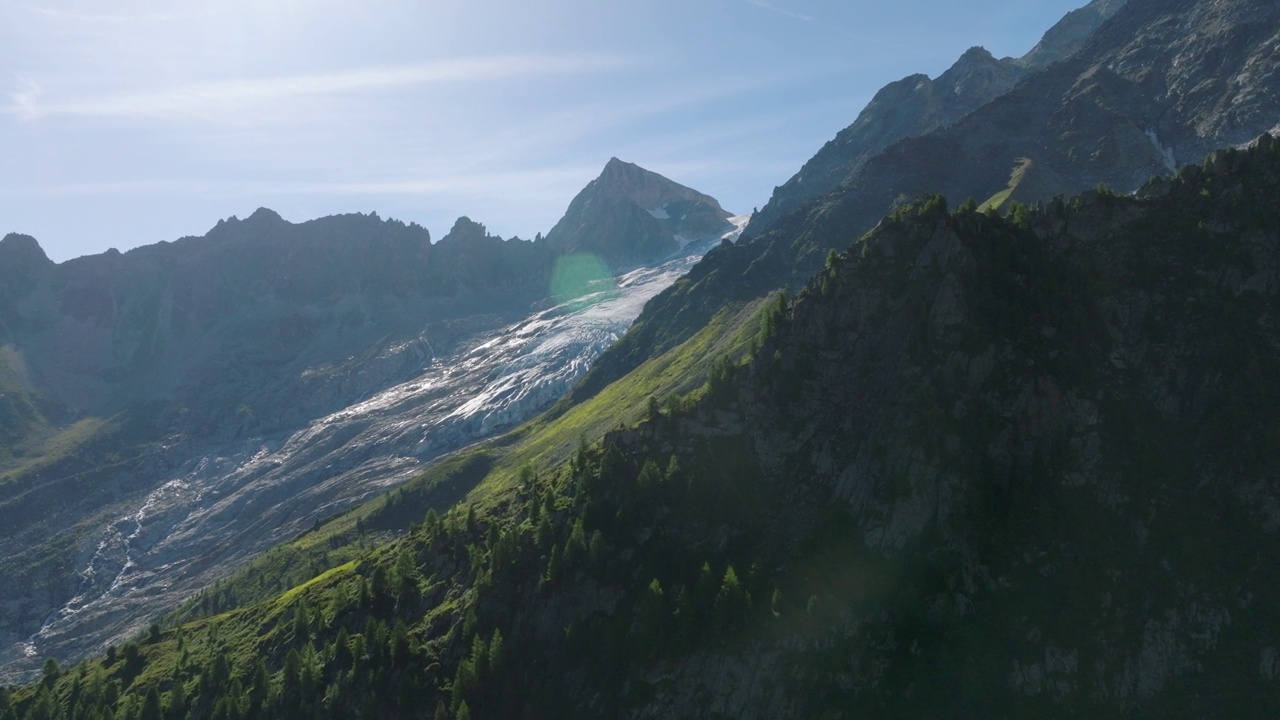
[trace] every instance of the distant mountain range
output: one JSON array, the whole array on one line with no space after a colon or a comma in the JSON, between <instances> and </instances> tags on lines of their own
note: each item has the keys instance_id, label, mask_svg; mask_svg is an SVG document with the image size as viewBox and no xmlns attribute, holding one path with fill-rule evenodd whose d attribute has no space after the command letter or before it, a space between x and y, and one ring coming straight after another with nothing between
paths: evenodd
<instances>
[{"instance_id":1,"label":"distant mountain range","mask_svg":"<svg viewBox=\"0 0 1280 720\"><path fill-rule=\"evenodd\" d=\"M46 645L75 653L154 618L167 582L205 589L123 646L69 670L47 664L40 682L0 695L0 718L128 717L773 718L1271 717L1280 681L1280 485L1280 323L1280 270L1279 5L1264 0L1132 0L1093 3L1067 16L1024 58L999 60L974 49L936 81L921 76L893 85L784 187L741 236L715 201L614 160L545 239L509 246L466 218L427 252L451 258L455 285L417 284L404 268L389 292L337 278L338 295L297 288L312 306L356 293L396 309L427 298L514 296L525 307L451 316L454 366L413 376L268 442L252 436L231 462L239 494L170 502L229 453L211 444L179 476L162 467L166 441L120 445L157 428L151 404L104 422L67 415L69 401L34 382L44 366L5 346L2 411L21 420L0 491L0 527L24 528L0 573L36 579L4 600L8 636L37 633L11 668L35 678ZM510 418L501 402L564 366L586 374L546 412L508 432L397 476L422 417ZM149 527L200 533L227 525L149 524L148 518L190 508L228 515L261 510L262 525L215 536L218 544L245 534L263 541L235 555L240 571L189 578L159 555L140 573L135 548L159 547ZM112 516L128 587L111 633L88 622L59 628L82 609L66 578L117 546L89 541ZM65 499L111 487L69 472L83 456L110 460L116 489L149 476L152 490L130 494L135 514L95 516ZM20 340L51 326L35 321L66 286L47 280L0 290L6 332ZM128 367L156 358L154 334L131 332L66 367ZM313 347L286 328L250 337L236 378ZM612 302L605 316L638 318L604 353L554 353ZM310 373L348 379L409 347L402 336ZM114 337L120 305L101 292L64 323ZM281 503L253 480L270 475L276 461L305 463ZM19 267L52 272L32 240L13 236L0 249ZM560 302L509 278L563 276L586 277ZM442 413L422 398L456 369L472 379ZM613 273L677 250L694 228L705 237L668 262L601 282ZM337 478L352 484L322 509L299 499ZM288 398L257 392L234 397L281 409ZM548 402L571 383L558 379L532 395ZM56 423L60 431L31 456L32 439ZM262 283L252 305L272 308L271 282ZM358 506L379 482L397 488ZM656 272L651 293L626 294ZM345 337L332 319L323 337ZM422 357L446 355L432 340ZM144 453L110 458L123 445Z\"/></svg>"},{"instance_id":2,"label":"distant mountain range","mask_svg":"<svg viewBox=\"0 0 1280 720\"><path fill-rule=\"evenodd\" d=\"M639 312L640 305L734 226L714 199L615 159L583 193L545 241L503 240L464 217L436 244L424 228L367 215L345 215L291 225L269 209L221 222L205 236L53 264L32 237L12 234L0 240L0 541L5 572L31 580L0 589L0 658L10 663L36 647L65 660L99 644L163 609L290 533L406 479L438 454L518 423L556 399ZM559 298L554 287L561 266L586 257L600 269ZM543 320L519 331L521 341L474 359L468 355L496 334L521 328L535 317ZM568 333L554 354L518 359L544 331ZM353 412L396 387L395 411ZM619 292L608 266L620 271L648 267ZM603 302L586 327L573 318ZM532 363L522 374L505 368L514 362ZM271 468L252 465L253 456L270 457ZM43 643L22 645L43 626ZM567 313L559 303L576 299L580 307Z\"/></svg>"}]
</instances>

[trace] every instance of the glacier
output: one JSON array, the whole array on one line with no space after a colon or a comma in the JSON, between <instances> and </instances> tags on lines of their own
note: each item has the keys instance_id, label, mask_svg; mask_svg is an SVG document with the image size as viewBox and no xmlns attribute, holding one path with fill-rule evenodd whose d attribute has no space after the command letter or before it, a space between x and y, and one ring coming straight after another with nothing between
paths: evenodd
<instances>
[{"instance_id":1,"label":"glacier","mask_svg":"<svg viewBox=\"0 0 1280 720\"><path fill-rule=\"evenodd\" d=\"M726 234L695 239L663 261L618 275L615 285L563 304L538 309L520 321L479 334L443 356L437 355L427 334L398 348L420 363L413 377L279 435L243 439L218 447L172 449L183 456L172 476L104 524L81 572L76 595L52 609L37 633L0 651L0 681L13 682L34 679L48 656L64 661L79 659L136 634L160 616L270 548L307 530L314 524L390 490L418 475L431 461L524 422L559 399L628 328L648 301L686 273L715 243L738 238L751 216L732 217L733 229Z\"/></svg>"}]
</instances>

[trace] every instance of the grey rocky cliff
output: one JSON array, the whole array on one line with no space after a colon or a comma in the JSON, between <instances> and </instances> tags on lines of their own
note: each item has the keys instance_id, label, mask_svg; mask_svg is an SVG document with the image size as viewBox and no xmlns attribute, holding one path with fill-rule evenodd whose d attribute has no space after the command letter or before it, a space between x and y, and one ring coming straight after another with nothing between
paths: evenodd
<instances>
[{"instance_id":1,"label":"grey rocky cliff","mask_svg":"<svg viewBox=\"0 0 1280 720\"><path fill-rule=\"evenodd\" d=\"M1154 175L1168 175L1181 165L1198 162L1213 149L1245 143L1273 126L1280 102L1271 90L1280 61L1273 50L1280 37L1280 7L1260 2L1161 2L1132 0L1096 31L1081 51L1041 72L951 126L919 138L903 140L868 162L845 186L865 210L863 222L869 223L895 201L927 192L942 192L956 203L970 196L981 201L1007 189L1011 171L1027 158L1062 181L1052 194L1077 192L1103 183L1120 192L1132 192Z\"/></svg>"},{"instance_id":2,"label":"grey rocky cliff","mask_svg":"<svg viewBox=\"0 0 1280 720\"><path fill-rule=\"evenodd\" d=\"M820 267L825 253L859 237L897 206L925 193L940 192L956 205L971 197L978 203L1010 197L1027 203L1106 185L1120 192L1134 192L1154 175L1169 176L1182 164L1198 164L1211 149L1244 144L1275 126L1280 113L1280 96L1271 91L1280 58L1273 50L1280 34L1280 6L1256 0L1157 2L1153 0L1130 0L1092 34L1086 45L1068 59L1026 77L1011 90L950 125L919 137L900 140L869 160L837 190L763 224L752 223L737 246L712 251L685 282L660 295L627 336L594 368L582 393L592 392L698 332L725 302L751 300L783 287L796 287Z\"/></svg>"},{"instance_id":3,"label":"grey rocky cliff","mask_svg":"<svg viewBox=\"0 0 1280 720\"><path fill-rule=\"evenodd\" d=\"M28 582L0 586L0 674L23 678L50 656L66 662L120 640L251 558L323 519L415 476L435 457L523 421L556 400L625 329L650 297L680 277L722 233L689 237L684 249L658 262L601 282L570 306L550 298L555 255L542 243L496 238L465 217L437 244L422 228L360 214L293 225L266 209L247 218L224 221L204 237L52 264L31 237L9 236L0 242L0 276L24 279L0 290L0 460L0 571Z\"/></svg>"},{"instance_id":4,"label":"grey rocky cliff","mask_svg":"<svg viewBox=\"0 0 1280 720\"><path fill-rule=\"evenodd\" d=\"M676 251L691 238L722 234L731 228L730 216L715 199L632 164L612 158L599 177L573 199L565 215L546 236L546 244L560 255L591 254L598 256L614 270L652 262Z\"/></svg>"},{"instance_id":5,"label":"grey rocky cliff","mask_svg":"<svg viewBox=\"0 0 1280 720\"><path fill-rule=\"evenodd\" d=\"M1125 0L1097 0L1072 12L1048 31L1035 48L1022 57L997 59L981 47L970 48L953 66L934 80L920 73L889 84L880 90L852 124L827 143L796 175L775 190L768 204L758 213L748 234L754 236L770 228L780 217L846 184L869 160L900 139L920 136L950 125L982 105L1008 92L1025 76L1076 53L1100 25L1123 5Z\"/></svg>"},{"instance_id":6,"label":"grey rocky cliff","mask_svg":"<svg viewBox=\"0 0 1280 720\"><path fill-rule=\"evenodd\" d=\"M1017 65L1033 70L1042 69L1054 63L1068 58L1081 48L1099 27L1125 4L1128 0L1094 0L1087 5L1069 13L1058 23L1045 33L1041 41L1026 54L1016 60Z\"/></svg>"}]
</instances>

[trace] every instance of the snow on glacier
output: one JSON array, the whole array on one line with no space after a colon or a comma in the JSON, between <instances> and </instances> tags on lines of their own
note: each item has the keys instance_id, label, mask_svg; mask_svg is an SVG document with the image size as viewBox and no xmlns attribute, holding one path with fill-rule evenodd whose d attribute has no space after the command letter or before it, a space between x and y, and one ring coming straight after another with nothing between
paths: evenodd
<instances>
[{"instance_id":1,"label":"snow on glacier","mask_svg":"<svg viewBox=\"0 0 1280 720\"><path fill-rule=\"evenodd\" d=\"M732 218L733 230L721 237L702 238L686 244L668 260L616 277L616 287L536 312L518 322L485 334L445 357L428 354L417 376L313 421L285 436L252 438L195 453L165 484L104 525L99 541L80 574L81 584L76 596L54 611L36 634L0 657L6 663L25 657L33 674L46 651L64 648L59 654L90 652L138 631L155 617L263 551L309 528L314 521L330 516L413 478L428 461L529 419L563 395L626 330L652 297L676 282L721 238L735 239L747 225L750 215ZM431 340L425 335L406 345Z\"/></svg>"}]
</instances>

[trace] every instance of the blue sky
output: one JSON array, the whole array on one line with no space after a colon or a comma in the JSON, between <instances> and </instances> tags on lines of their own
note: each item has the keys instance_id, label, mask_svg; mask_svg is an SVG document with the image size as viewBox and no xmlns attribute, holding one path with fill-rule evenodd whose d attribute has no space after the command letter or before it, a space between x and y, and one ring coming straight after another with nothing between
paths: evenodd
<instances>
[{"instance_id":1,"label":"blue sky","mask_svg":"<svg viewBox=\"0 0 1280 720\"><path fill-rule=\"evenodd\" d=\"M464 213L505 237L548 231L572 198L615 155L718 197L728 210L748 213L854 117L880 86L913 72L938 75L971 45L983 45L997 55L1022 55L1061 16L1086 0L855 1L803 0L403 0L243 0L75 2L0 1L0 231L33 234L54 260L203 234L220 219L268 206L294 222L341 212L370 212L427 226L437 240Z\"/></svg>"}]
</instances>

